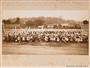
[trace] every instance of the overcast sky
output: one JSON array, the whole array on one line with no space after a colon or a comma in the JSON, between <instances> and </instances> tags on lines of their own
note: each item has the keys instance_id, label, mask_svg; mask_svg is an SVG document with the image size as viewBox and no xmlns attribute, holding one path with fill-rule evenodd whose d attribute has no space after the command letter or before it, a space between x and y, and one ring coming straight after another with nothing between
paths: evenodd
<instances>
[{"instance_id":1,"label":"overcast sky","mask_svg":"<svg viewBox=\"0 0 90 68\"><path fill-rule=\"evenodd\" d=\"M9 18L13 17L11 18L16 17L29 17L42 16L50 16L55 17L53 16L58 17L60 17L66 19L80 20L83 20L88 18L89 16L88 11L81 11L79 10L80 11L76 10L69 11L71 10L67 10L59 11L61 10L57 11L44 11L46 10L42 11L38 10L39 11L17 11L13 10L15 11L7 11L4 13L3 14L3 18Z\"/></svg>"}]
</instances>

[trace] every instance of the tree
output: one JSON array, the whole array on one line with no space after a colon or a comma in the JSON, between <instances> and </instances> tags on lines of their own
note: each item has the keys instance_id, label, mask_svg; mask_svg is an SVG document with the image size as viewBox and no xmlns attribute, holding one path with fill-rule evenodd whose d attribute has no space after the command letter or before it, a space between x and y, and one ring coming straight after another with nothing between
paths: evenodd
<instances>
[{"instance_id":1,"label":"tree","mask_svg":"<svg viewBox=\"0 0 90 68\"><path fill-rule=\"evenodd\" d=\"M84 24L89 24L89 21L88 20L84 20L83 23Z\"/></svg>"},{"instance_id":2,"label":"tree","mask_svg":"<svg viewBox=\"0 0 90 68\"><path fill-rule=\"evenodd\" d=\"M38 19L33 22L34 23L36 27L39 26L43 25L44 24L44 20Z\"/></svg>"},{"instance_id":3,"label":"tree","mask_svg":"<svg viewBox=\"0 0 90 68\"><path fill-rule=\"evenodd\" d=\"M4 23L5 25L6 20L4 19L3 18L2 23Z\"/></svg>"},{"instance_id":4,"label":"tree","mask_svg":"<svg viewBox=\"0 0 90 68\"><path fill-rule=\"evenodd\" d=\"M3 23L6 24L11 24L11 23L10 19L6 20L2 20Z\"/></svg>"},{"instance_id":5,"label":"tree","mask_svg":"<svg viewBox=\"0 0 90 68\"><path fill-rule=\"evenodd\" d=\"M20 24L20 19L21 18L17 17L15 22L13 23L16 24Z\"/></svg>"},{"instance_id":6,"label":"tree","mask_svg":"<svg viewBox=\"0 0 90 68\"><path fill-rule=\"evenodd\" d=\"M75 28L77 29L81 29L81 26L79 24L75 24Z\"/></svg>"},{"instance_id":7,"label":"tree","mask_svg":"<svg viewBox=\"0 0 90 68\"><path fill-rule=\"evenodd\" d=\"M26 27L33 26L34 26L34 23L30 20L29 20L25 23Z\"/></svg>"}]
</instances>

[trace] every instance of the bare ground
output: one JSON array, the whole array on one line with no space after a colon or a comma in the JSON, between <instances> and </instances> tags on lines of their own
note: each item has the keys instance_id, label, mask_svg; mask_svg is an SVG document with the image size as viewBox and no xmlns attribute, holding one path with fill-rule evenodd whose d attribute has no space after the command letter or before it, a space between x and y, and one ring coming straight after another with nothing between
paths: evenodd
<instances>
[{"instance_id":1,"label":"bare ground","mask_svg":"<svg viewBox=\"0 0 90 68\"><path fill-rule=\"evenodd\" d=\"M24 43L20 44L16 43L3 43L2 50L2 54L5 55L88 55L88 43L62 43L48 42L49 43L41 42L35 42L31 43Z\"/></svg>"}]
</instances>

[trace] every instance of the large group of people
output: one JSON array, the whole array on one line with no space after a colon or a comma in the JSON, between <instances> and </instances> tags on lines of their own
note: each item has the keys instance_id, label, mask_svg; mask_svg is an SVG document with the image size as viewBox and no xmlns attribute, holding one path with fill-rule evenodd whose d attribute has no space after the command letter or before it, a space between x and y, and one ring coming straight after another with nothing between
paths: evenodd
<instances>
[{"instance_id":1,"label":"large group of people","mask_svg":"<svg viewBox=\"0 0 90 68\"><path fill-rule=\"evenodd\" d=\"M88 42L88 35L87 34L83 34L82 31L24 31L20 32L14 31L16 32L9 32L5 34L3 34L3 41L6 42L22 43L25 42L29 43L30 42L65 42L63 43L74 42L78 43L81 42Z\"/></svg>"}]
</instances>

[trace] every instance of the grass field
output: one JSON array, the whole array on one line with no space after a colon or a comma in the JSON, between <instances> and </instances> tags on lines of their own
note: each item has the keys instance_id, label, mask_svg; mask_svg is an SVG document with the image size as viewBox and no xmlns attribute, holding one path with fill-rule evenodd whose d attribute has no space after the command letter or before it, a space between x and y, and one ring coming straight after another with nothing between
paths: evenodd
<instances>
[{"instance_id":1,"label":"grass field","mask_svg":"<svg viewBox=\"0 0 90 68\"><path fill-rule=\"evenodd\" d=\"M17 55L15 54L20 55L88 55L88 43L63 43L49 42L48 43L44 42L40 43L42 42L33 42L31 43L24 43L20 44L16 43L3 43L2 50L2 54L5 55Z\"/></svg>"}]
</instances>

